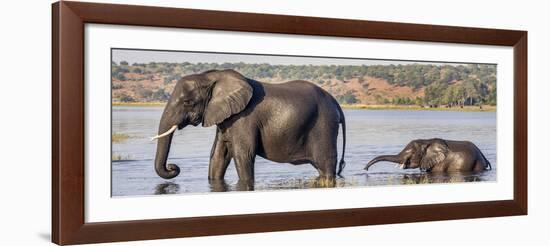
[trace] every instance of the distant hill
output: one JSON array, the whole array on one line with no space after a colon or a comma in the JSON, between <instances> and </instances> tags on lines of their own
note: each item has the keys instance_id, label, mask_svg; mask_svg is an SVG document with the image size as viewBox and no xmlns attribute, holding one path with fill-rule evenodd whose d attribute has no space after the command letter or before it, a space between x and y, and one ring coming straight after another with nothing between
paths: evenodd
<instances>
[{"instance_id":1,"label":"distant hill","mask_svg":"<svg viewBox=\"0 0 550 246\"><path fill-rule=\"evenodd\" d=\"M437 106L442 105L472 105L485 104L496 105L496 65L426 65L422 64L400 65L384 65L364 66L288 65L252 64L238 63L165 63L131 64L123 61L118 64L112 61L112 93L114 102L163 102L167 100L177 80L186 75L197 73L212 69L233 69L250 78L269 83L279 83L296 79L308 80L315 83L329 92L342 104L385 104Z\"/></svg>"}]
</instances>

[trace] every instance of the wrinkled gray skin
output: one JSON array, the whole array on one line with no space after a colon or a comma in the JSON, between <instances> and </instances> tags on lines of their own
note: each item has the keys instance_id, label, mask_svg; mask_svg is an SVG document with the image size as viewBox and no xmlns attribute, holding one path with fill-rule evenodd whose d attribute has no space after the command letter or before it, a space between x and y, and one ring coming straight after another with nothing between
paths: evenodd
<instances>
[{"instance_id":1,"label":"wrinkled gray skin","mask_svg":"<svg viewBox=\"0 0 550 246\"><path fill-rule=\"evenodd\" d=\"M344 168L345 132L345 122L344 115L339 105L331 95L316 85L305 81L294 81L278 84L268 84L249 79L232 70L214 70L187 76L178 81L165 108L160 121L158 133L162 134L176 124L179 130L189 125L197 126L201 124L205 127L216 126L216 136L211 150L208 177L211 181L223 179L229 163L233 158L239 179L247 181L254 180L254 163L256 155L275 162L283 163L302 164L309 163L318 170L320 177L334 178L337 173L337 139L339 124L343 125L344 143L338 173ZM167 179L175 178L181 172L176 164L166 164L173 134L158 139L155 161L155 170L160 177Z\"/></svg>"},{"instance_id":2,"label":"wrinkled gray skin","mask_svg":"<svg viewBox=\"0 0 550 246\"><path fill-rule=\"evenodd\" d=\"M370 161L365 168L365 170L377 162L384 161L398 163L401 168L405 169L418 168L422 171L429 172L462 172L471 171L476 172L491 169L491 165L476 145L468 141L455 141L436 138L432 139L423 139L411 141L398 155L385 155L379 156Z\"/></svg>"}]
</instances>

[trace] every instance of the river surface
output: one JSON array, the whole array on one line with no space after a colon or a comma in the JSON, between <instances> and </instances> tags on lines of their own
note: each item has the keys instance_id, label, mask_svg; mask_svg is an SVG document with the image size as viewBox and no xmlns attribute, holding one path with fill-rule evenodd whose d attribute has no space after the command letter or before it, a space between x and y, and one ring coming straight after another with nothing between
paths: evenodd
<instances>
[{"instance_id":1,"label":"river surface","mask_svg":"<svg viewBox=\"0 0 550 246\"><path fill-rule=\"evenodd\" d=\"M170 180L164 180L155 173L153 165L157 143L150 141L150 137L156 135L163 107L151 107L113 106L112 117L112 132L129 135L128 139L112 144L112 196L122 196L191 193L200 193L216 191L267 190L315 188L331 186L339 187L446 183L495 181L497 167L496 154L496 112L469 112L406 110L344 110L347 126L346 167L342 174L334 183L328 184L322 180L316 179L318 173L310 164L298 165L272 162L257 156L255 167L255 181L253 185L239 183L234 164L230 164L223 182L209 183L207 179L209 156L215 133L215 127L206 128L189 126L175 133L169 157L169 163L176 163L181 169L180 175ZM371 167L368 172L363 169L366 163L376 156L384 154L396 154L410 141L414 139L435 137L453 140L469 140L476 144L492 164L493 170L480 173L468 173L448 175L434 175L423 173L416 169L399 170L393 163L381 162ZM341 155L342 135L340 131L338 145L338 159Z\"/></svg>"}]
</instances>

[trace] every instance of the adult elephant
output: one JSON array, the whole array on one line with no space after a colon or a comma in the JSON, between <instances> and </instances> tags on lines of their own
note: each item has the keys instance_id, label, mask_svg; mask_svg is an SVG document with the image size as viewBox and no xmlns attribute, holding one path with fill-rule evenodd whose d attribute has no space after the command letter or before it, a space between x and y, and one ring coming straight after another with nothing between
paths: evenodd
<instances>
[{"instance_id":1,"label":"adult elephant","mask_svg":"<svg viewBox=\"0 0 550 246\"><path fill-rule=\"evenodd\" d=\"M203 73L186 76L177 82L160 120L158 135L152 139L158 139L155 161L155 170L160 177L167 179L175 178L181 172L176 164L166 164L174 131L190 125L207 127L216 125L216 136L211 150L208 176L210 180L223 179L229 163L233 159L240 180L254 180L254 163L256 155L275 162L297 164L311 163L316 169L321 177L332 178L341 173L345 165L344 159L345 143L345 119L341 107L330 94L312 83L304 81L294 81L278 84L263 83L245 77L233 70L212 70ZM339 124L342 124L343 136L342 156L337 172L337 140Z\"/></svg>"},{"instance_id":2,"label":"adult elephant","mask_svg":"<svg viewBox=\"0 0 550 246\"><path fill-rule=\"evenodd\" d=\"M403 169L418 168L423 171L430 172L445 172L472 171L477 172L492 168L490 163L476 145L468 141L459 141L445 140L437 138L431 139L421 139L411 141L398 155L385 155L379 156L370 161L365 168L366 170L377 162L384 161L399 163L399 167Z\"/></svg>"}]
</instances>

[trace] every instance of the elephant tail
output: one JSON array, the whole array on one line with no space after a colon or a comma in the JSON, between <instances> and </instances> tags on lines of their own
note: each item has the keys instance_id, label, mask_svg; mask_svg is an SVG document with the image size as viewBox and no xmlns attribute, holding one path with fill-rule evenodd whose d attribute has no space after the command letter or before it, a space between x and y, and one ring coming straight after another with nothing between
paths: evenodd
<instances>
[{"instance_id":1,"label":"elephant tail","mask_svg":"<svg viewBox=\"0 0 550 246\"><path fill-rule=\"evenodd\" d=\"M342 125L343 141L342 150L342 154L339 164L337 175L341 176L340 175L344 168L346 164L344 160L346 144L346 128L345 117L342 109L338 103L336 103L338 109L340 114L340 122Z\"/></svg>"},{"instance_id":2,"label":"elephant tail","mask_svg":"<svg viewBox=\"0 0 550 246\"><path fill-rule=\"evenodd\" d=\"M487 159L483 153L482 152L482 157L483 157L486 163L487 164L485 168L487 169L488 167L488 170L492 170L492 168L491 164Z\"/></svg>"},{"instance_id":3,"label":"elephant tail","mask_svg":"<svg viewBox=\"0 0 550 246\"><path fill-rule=\"evenodd\" d=\"M482 154L481 155L485 161L486 163L485 169L488 170L492 170L492 168L491 164L480 149L478 147L478 151Z\"/></svg>"}]
</instances>

